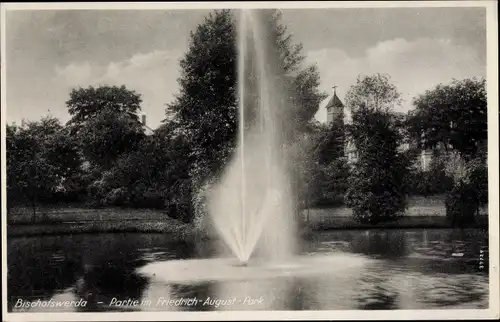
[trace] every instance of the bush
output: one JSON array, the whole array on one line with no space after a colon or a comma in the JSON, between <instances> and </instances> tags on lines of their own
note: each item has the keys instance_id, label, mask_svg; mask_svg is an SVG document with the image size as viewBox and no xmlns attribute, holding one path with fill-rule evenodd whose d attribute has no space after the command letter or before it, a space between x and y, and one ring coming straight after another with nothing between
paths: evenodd
<instances>
[{"instance_id":1,"label":"bush","mask_svg":"<svg viewBox=\"0 0 500 322\"><path fill-rule=\"evenodd\" d=\"M446 195L446 214L453 226L466 226L476 223L476 216L479 212L479 208L488 203L488 187L487 164L483 160L475 159L465 164L465 170L462 177L458 178L456 183L451 191Z\"/></svg>"},{"instance_id":2,"label":"bush","mask_svg":"<svg viewBox=\"0 0 500 322\"><path fill-rule=\"evenodd\" d=\"M348 179L349 177L349 170L345 158L339 158L327 164L323 165L319 168L320 173L317 184L319 190L312 200L312 205L316 207L335 207L344 205L345 194L349 185Z\"/></svg>"},{"instance_id":3,"label":"bush","mask_svg":"<svg viewBox=\"0 0 500 322\"><path fill-rule=\"evenodd\" d=\"M352 208L353 212L353 216L355 220L361 223L377 224L379 222L395 220L403 216L406 208L406 197L395 189L377 192L367 191L366 189L362 189L363 187L368 188L370 184L369 180L365 181L362 177L355 181L357 182L352 182L352 188L348 190L345 198L346 200L346 204Z\"/></svg>"},{"instance_id":4,"label":"bush","mask_svg":"<svg viewBox=\"0 0 500 322\"><path fill-rule=\"evenodd\" d=\"M104 206L105 205L116 206L124 206L128 201L128 194L126 189L122 187L114 189L113 189L109 192L108 192L103 201Z\"/></svg>"},{"instance_id":5,"label":"bush","mask_svg":"<svg viewBox=\"0 0 500 322\"><path fill-rule=\"evenodd\" d=\"M475 223L475 215L478 209L478 204L477 195L470 183L460 182L453 187L452 191L447 194L445 203L446 207L446 215L454 226L461 226L473 224Z\"/></svg>"},{"instance_id":6,"label":"bush","mask_svg":"<svg viewBox=\"0 0 500 322\"><path fill-rule=\"evenodd\" d=\"M140 182L133 185L130 192L129 203L131 207L142 208L146 208L163 209L164 207L165 199L162 189L157 189L154 187L148 187L145 183Z\"/></svg>"},{"instance_id":7,"label":"bush","mask_svg":"<svg viewBox=\"0 0 500 322\"><path fill-rule=\"evenodd\" d=\"M406 209L407 183L406 175L409 171L410 159L407 154L398 151L402 138L397 120L391 113L387 112L360 107L361 108L353 113L353 123L349 127L349 134L353 140L358 152L358 158L350 172L349 183L345 199L346 205L352 208L354 219L362 223L374 224L385 221L391 221L403 216Z\"/></svg>"},{"instance_id":8,"label":"bush","mask_svg":"<svg viewBox=\"0 0 500 322\"><path fill-rule=\"evenodd\" d=\"M429 171L424 171L418 170L411 173L408 181L409 187L409 192L413 195L418 195L426 197L434 195L439 195L444 194L450 191L453 187L453 178L447 176L444 170L437 170L433 171L432 169Z\"/></svg>"}]
</instances>

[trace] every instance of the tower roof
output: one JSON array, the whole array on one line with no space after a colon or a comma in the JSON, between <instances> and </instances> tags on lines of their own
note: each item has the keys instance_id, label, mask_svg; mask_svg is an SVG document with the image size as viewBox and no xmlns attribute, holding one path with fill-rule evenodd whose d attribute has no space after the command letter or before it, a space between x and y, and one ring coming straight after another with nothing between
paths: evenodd
<instances>
[{"instance_id":1,"label":"tower roof","mask_svg":"<svg viewBox=\"0 0 500 322\"><path fill-rule=\"evenodd\" d=\"M334 94L331 98L326 105L326 108L327 110L333 107L338 107L343 108L344 106L340 99L338 97L335 91Z\"/></svg>"}]
</instances>

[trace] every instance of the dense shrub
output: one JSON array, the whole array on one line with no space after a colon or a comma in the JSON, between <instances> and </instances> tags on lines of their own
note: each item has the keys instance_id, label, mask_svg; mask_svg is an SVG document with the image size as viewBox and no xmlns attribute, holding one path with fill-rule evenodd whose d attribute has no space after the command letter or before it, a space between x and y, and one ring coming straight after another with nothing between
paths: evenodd
<instances>
[{"instance_id":1,"label":"dense shrub","mask_svg":"<svg viewBox=\"0 0 500 322\"><path fill-rule=\"evenodd\" d=\"M349 169L345 158L338 158L325 165L321 165L319 169L320 172L317 184L318 184L318 190L311 203L315 207L321 208L326 207L335 207L344 205L345 194L348 188L349 184L348 180L349 176Z\"/></svg>"},{"instance_id":2,"label":"dense shrub","mask_svg":"<svg viewBox=\"0 0 500 322\"><path fill-rule=\"evenodd\" d=\"M122 187L118 188L113 189L107 193L103 201L104 206L105 205L114 206L124 206L128 201L128 194L126 189Z\"/></svg>"},{"instance_id":3,"label":"dense shrub","mask_svg":"<svg viewBox=\"0 0 500 322\"><path fill-rule=\"evenodd\" d=\"M482 160L478 158L465 164L465 170L461 176L457 180L451 191L446 195L446 214L453 225L460 226L469 225L475 223L477 215L481 206L487 204L488 200L488 187L487 164Z\"/></svg>"},{"instance_id":4,"label":"dense shrub","mask_svg":"<svg viewBox=\"0 0 500 322\"><path fill-rule=\"evenodd\" d=\"M418 195L426 197L434 195L440 195L449 192L453 187L453 178L446 173L445 166L445 161L444 161L436 156L432 160L428 171L424 171L419 168L415 169L409 173L409 178L408 182L409 186L409 193L413 195Z\"/></svg>"},{"instance_id":5,"label":"dense shrub","mask_svg":"<svg viewBox=\"0 0 500 322\"><path fill-rule=\"evenodd\" d=\"M353 123L349 127L349 133L358 151L358 157L350 173L349 184L345 199L347 205L353 209L353 216L358 222L375 224L379 222L394 220L402 216L406 209L407 182L405 177L409 170L410 160L406 154L398 151L402 139L398 121L391 112L370 109L363 106L353 113Z\"/></svg>"}]
</instances>

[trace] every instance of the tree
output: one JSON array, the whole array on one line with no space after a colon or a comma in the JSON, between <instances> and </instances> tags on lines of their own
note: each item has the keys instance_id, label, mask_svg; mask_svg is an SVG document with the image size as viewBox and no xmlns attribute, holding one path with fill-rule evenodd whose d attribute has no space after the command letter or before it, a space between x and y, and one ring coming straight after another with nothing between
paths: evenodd
<instances>
[{"instance_id":1,"label":"tree","mask_svg":"<svg viewBox=\"0 0 500 322\"><path fill-rule=\"evenodd\" d=\"M181 61L182 74L178 81L181 89L174 103L169 106L169 112L173 113L175 120L185 132L193 147L195 175L201 183L211 177L216 176L226 163L235 148L238 125L237 69L237 28L232 14L228 9L211 13L200 26L192 33L188 51ZM290 84L294 84L293 90L297 93L294 106L303 107L291 110L302 111L295 114L306 122L312 118L323 96L318 91L319 75L315 67L299 68L304 58L300 55L301 45L291 45L291 37L286 34L286 28L279 23L280 14L275 14L270 22L274 28L270 42L275 44L271 46L280 53L278 68L283 70Z\"/></svg>"},{"instance_id":2,"label":"tree","mask_svg":"<svg viewBox=\"0 0 500 322\"><path fill-rule=\"evenodd\" d=\"M458 151L463 158L470 160L480 151L485 152L487 137L487 107L486 82L484 78L480 79L472 78L473 79L455 80L446 85L441 84L423 94L416 97L413 102L414 108L411 112L411 116L408 123L409 130L413 137L420 142L423 148L433 148L439 145Z\"/></svg>"},{"instance_id":3,"label":"tree","mask_svg":"<svg viewBox=\"0 0 500 322\"><path fill-rule=\"evenodd\" d=\"M173 104L169 105L168 109L174 116L175 121L185 130L193 147L193 151L200 171L207 172L200 175L204 177L218 171L225 162L235 143L237 128L237 113L235 76L236 72L236 31L229 10L217 11L205 18L205 22L197 27L196 31L190 34L190 42L188 51L180 63L182 71L182 75L178 80L180 87L180 92Z\"/></svg>"},{"instance_id":4,"label":"tree","mask_svg":"<svg viewBox=\"0 0 500 322\"><path fill-rule=\"evenodd\" d=\"M321 175L319 163L317 161L317 143L322 134L321 129L321 125L315 123L309 131L301 134L299 137L285 145L285 152L290 162L288 163L290 167L289 172L291 175L293 190L295 194L295 198L300 208L310 208L314 203L319 193L320 186L318 184Z\"/></svg>"},{"instance_id":5,"label":"tree","mask_svg":"<svg viewBox=\"0 0 500 322\"><path fill-rule=\"evenodd\" d=\"M95 166L101 167L103 169L108 169L112 167L114 163L120 155L136 150L140 142L144 137L144 130L141 124L134 118L127 114L125 114L108 109L105 109L94 116L83 124L79 131L79 135L82 152L84 157Z\"/></svg>"},{"instance_id":6,"label":"tree","mask_svg":"<svg viewBox=\"0 0 500 322\"><path fill-rule=\"evenodd\" d=\"M133 90L129 90L124 86L119 87L115 86L102 86L96 87L90 86L86 88L73 89L70 93L70 98L66 103L71 118L68 124L76 129L93 119L105 110L112 111L120 115L127 115L134 120L139 122L137 114L141 109L140 105L142 101L141 96Z\"/></svg>"},{"instance_id":7,"label":"tree","mask_svg":"<svg viewBox=\"0 0 500 322\"><path fill-rule=\"evenodd\" d=\"M346 196L346 204L353 208L353 214L358 221L365 223L376 223L381 221L392 220L402 216L406 207L406 198L407 190L405 176L409 171L409 161L404 154L398 151L401 138L389 112L379 111L362 107L353 114L353 123L349 127L349 134L354 142L358 153L358 158L353 167L349 180L350 184Z\"/></svg>"},{"instance_id":8,"label":"tree","mask_svg":"<svg viewBox=\"0 0 500 322\"><path fill-rule=\"evenodd\" d=\"M319 130L321 132L318 136L317 145L316 147L317 159L320 164L328 164L344 156L345 134L345 127L343 123L339 124L341 122L332 122L331 124L324 126L320 127Z\"/></svg>"},{"instance_id":9,"label":"tree","mask_svg":"<svg viewBox=\"0 0 500 322\"><path fill-rule=\"evenodd\" d=\"M353 111L362 106L365 108L376 110L389 111L401 104L401 96L394 84L391 83L390 75L377 73L377 74L369 76L358 77L355 85L351 86L346 95L346 106Z\"/></svg>"},{"instance_id":10,"label":"tree","mask_svg":"<svg viewBox=\"0 0 500 322\"><path fill-rule=\"evenodd\" d=\"M308 155L317 163L316 169L317 173L315 194L311 201L313 206L337 206L343 204L344 196L347 189L349 170L344 151L345 140L345 127L342 123L334 122L328 125L318 127L318 133L316 137L314 151Z\"/></svg>"},{"instance_id":11,"label":"tree","mask_svg":"<svg viewBox=\"0 0 500 322\"><path fill-rule=\"evenodd\" d=\"M377 75L360 79L350 88L348 104L352 110L352 124L346 125L348 137L356 148L358 156L351 170L349 180L350 184L345 197L346 204L352 208L355 219L361 222L374 224L382 221L393 220L403 215L406 207L407 183L405 177L409 171L410 161L407 153L400 151L400 147L404 140L402 127L403 118L392 112L391 107L399 102L400 95L392 84L388 84L389 77Z\"/></svg>"},{"instance_id":12,"label":"tree","mask_svg":"<svg viewBox=\"0 0 500 322\"><path fill-rule=\"evenodd\" d=\"M447 194L445 202L446 206L446 214L453 226L466 226L476 223L476 217L479 213L480 208L488 203L488 174L487 163L478 158L462 163L463 171L458 175L452 188Z\"/></svg>"},{"instance_id":13,"label":"tree","mask_svg":"<svg viewBox=\"0 0 500 322\"><path fill-rule=\"evenodd\" d=\"M54 193L60 188L64 187L65 180L71 177L78 169L80 165L77 149L67 132L56 118L46 117L40 121L24 123L20 126L12 125L7 126L7 186L9 202L29 203L33 209L33 220L36 220L36 207L39 202L47 202L54 201Z\"/></svg>"},{"instance_id":14,"label":"tree","mask_svg":"<svg viewBox=\"0 0 500 322\"><path fill-rule=\"evenodd\" d=\"M427 171L422 170L420 167L414 167L409 176L409 186L412 194L421 195L425 197L434 195L445 194L453 187L453 178L446 173L446 166L447 158L446 154L436 152L434 156L431 160Z\"/></svg>"},{"instance_id":15,"label":"tree","mask_svg":"<svg viewBox=\"0 0 500 322\"><path fill-rule=\"evenodd\" d=\"M189 157L190 153L190 148L184 136L176 131L172 124L168 123L163 125L150 136L144 138L137 145L136 149L119 155L111 167L106 169L91 182L89 191L94 204L100 206L125 206L143 208L152 208L167 209L169 216L188 221L190 220L190 182L189 173L191 162Z\"/></svg>"}]
</instances>

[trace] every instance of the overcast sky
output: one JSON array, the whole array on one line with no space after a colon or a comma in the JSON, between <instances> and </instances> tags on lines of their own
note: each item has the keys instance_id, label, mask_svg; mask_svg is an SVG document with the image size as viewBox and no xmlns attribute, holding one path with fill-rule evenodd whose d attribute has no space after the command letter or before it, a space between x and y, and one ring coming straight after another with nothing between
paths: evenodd
<instances>
[{"instance_id":1,"label":"overcast sky","mask_svg":"<svg viewBox=\"0 0 500 322\"><path fill-rule=\"evenodd\" d=\"M101 84L122 84L143 94L143 112L147 114L148 124L155 129L164 117L164 104L171 102L178 91L179 60L187 49L190 31L195 29L209 10L87 11L44 11L6 12L7 121L19 123L22 119L35 120L50 113L65 122L68 118L65 102L72 87ZM442 82L450 82L452 78L483 77L486 71L486 21L484 8L424 8L376 9L315 9L283 10L283 19L296 42L302 42L307 61L318 65L321 77L321 89L331 92L331 86L338 85L337 91L341 99L350 85L354 83L358 74L389 73L405 100L402 110L409 109L412 97ZM326 120L326 112L322 107L316 116L319 120Z\"/></svg>"}]
</instances>

